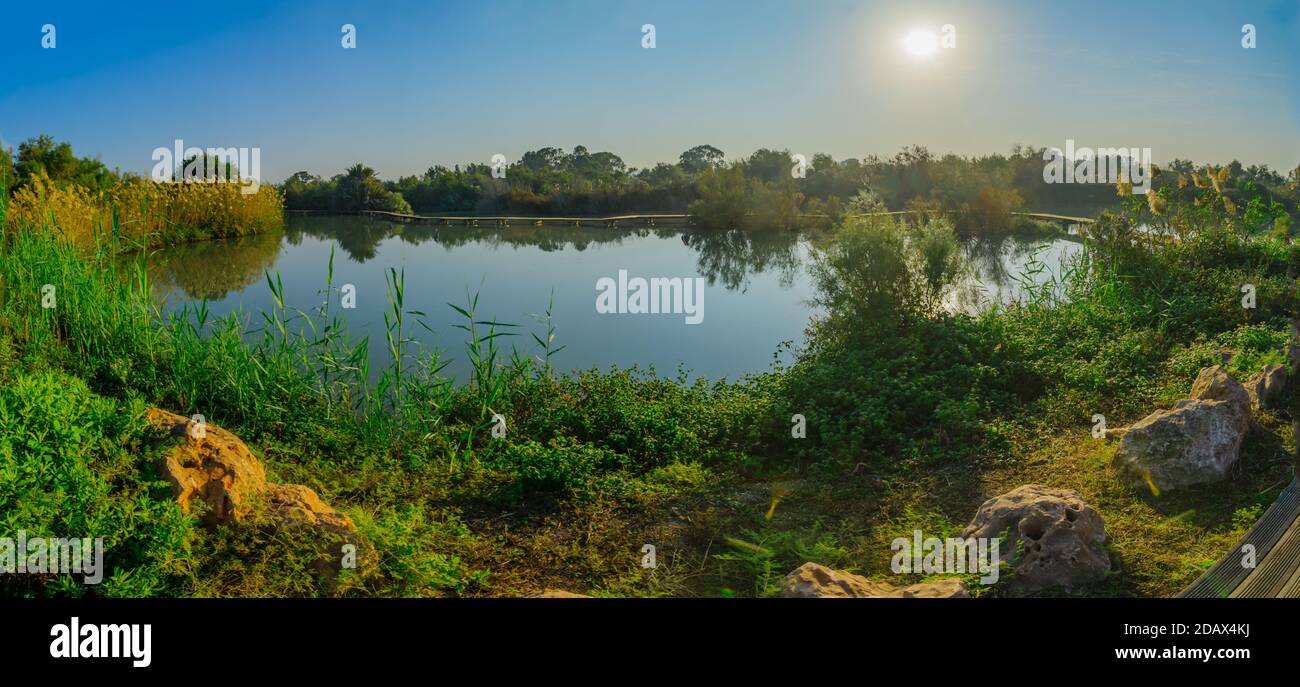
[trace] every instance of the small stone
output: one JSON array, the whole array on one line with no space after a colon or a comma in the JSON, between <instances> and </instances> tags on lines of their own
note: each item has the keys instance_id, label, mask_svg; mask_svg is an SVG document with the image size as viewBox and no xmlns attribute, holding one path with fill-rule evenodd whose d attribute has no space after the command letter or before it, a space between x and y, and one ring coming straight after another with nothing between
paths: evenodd
<instances>
[{"instance_id":1,"label":"small stone","mask_svg":"<svg viewBox=\"0 0 1300 687\"><path fill-rule=\"evenodd\" d=\"M528 594L525 598L593 598L587 595L569 592L564 590L556 589L545 589L545 590Z\"/></svg>"},{"instance_id":2,"label":"small stone","mask_svg":"<svg viewBox=\"0 0 1300 687\"><path fill-rule=\"evenodd\" d=\"M809 561L793 571L782 580L781 598L969 598L965 583L955 577L901 587L885 582L873 581L857 575L832 569Z\"/></svg>"},{"instance_id":3,"label":"small stone","mask_svg":"<svg viewBox=\"0 0 1300 687\"><path fill-rule=\"evenodd\" d=\"M1029 592L1052 588L1076 589L1102 579L1110 568L1111 563L1105 544L1107 537L1101 515L1076 492L1029 483L983 502L963 534L964 538L999 538L999 556L1011 565L1014 573L1007 586L1015 591Z\"/></svg>"}]
</instances>

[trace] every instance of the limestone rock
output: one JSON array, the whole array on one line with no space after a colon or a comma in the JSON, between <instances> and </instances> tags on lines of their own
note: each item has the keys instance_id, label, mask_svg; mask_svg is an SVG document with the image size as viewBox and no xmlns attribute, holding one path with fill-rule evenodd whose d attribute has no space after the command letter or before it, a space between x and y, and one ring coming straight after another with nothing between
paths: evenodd
<instances>
[{"instance_id":1,"label":"limestone rock","mask_svg":"<svg viewBox=\"0 0 1300 687\"><path fill-rule=\"evenodd\" d=\"M306 526L334 536L319 538L324 548L315 564L316 571L329 578L335 577L345 565L344 544L356 547L350 553L357 568L366 568L377 560L377 553L361 536L352 520L323 502L313 490L301 485L267 483L264 467L237 436L211 423L205 423L202 433L190 431L190 419L151 407L146 416L152 424L176 437L185 438L161 459L159 469L172 487L178 503L187 511L196 500L206 505L201 521L208 526L249 520L258 513L269 513L275 527Z\"/></svg>"},{"instance_id":2,"label":"limestone rock","mask_svg":"<svg viewBox=\"0 0 1300 687\"><path fill-rule=\"evenodd\" d=\"M1284 366L1277 364L1268 364L1262 370L1249 378L1244 386L1253 408L1260 409L1270 409L1275 408L1285 391L1287 380Z\"/></svg>"},{"instance_id":3,"label":"limestone rock","mask_svg":"<svg viewBox=\"0 0 1300 687\"><path fill-rule=\"evenodd\" d=\"M1076 589L1101 579L1112 566L1105 544L1107 537L1101 515L1076 492L1029 483L985 501L963 533L964 538L999 538L999 557L1010 564L1014 572L1007 585L1014 591L1027 592L1053 588Z\"/></svg>"},{"instance_id":4,"label":"limestone rock","mask_svg":"<svg viewBox=\"0 0 1300 687\"><path fill-rule=\"evenodd\" d=\"M809 562L804 564L783 578L781 597L786 598L969 598L964 581L953 578L943 579L901 587L885 582L873 581L857 575L831 569L818 564Z\"/></svg>"},{"instance_id":5,"label":"limestone rock","mask_svg":"<svg viewBox=\"0 0 1300 687\"><path fill-rule=\"evenodd\" d=\"M277 519L278 527L306 526L334 535L330 540L321 542L323 549L314 563L315 571L327 579L332 579L341 572L350 553L351 568L369 569L370 565L378 561L377 553L369 543L361 537L352 519L324 503L312 489L301 485L285 484L269 484L267 490L271 514ZM351 545L350 552L344 549L345 545Z\"/></svg>"},{"instance_id":6,"label":"limestone rock","mask_svg":"<svg viewBox=\"0 0 1300 687\"><path fill-rule=\"evenodd\" d=\"M302 485L282 484L270 484L267 489L271 505L272 513L286 522L297 522L327 529L340 533L352 533L356 531L355 525L347 515L341 514L323 502L313 490Z\"/></svg>"},{"instance_id":7,"label":"limestone rock","mask_svg":"<svg viewBox=\"0 0 1300 687\"><path fill-rule=\"evenodd\" d=\"M1200 400L1213 400L1229 402L1235 405L1248 407L1250 398L1244 387L1219 365L1201 369L1193 383L1190 398Z\"/></svg>"},{"instance_id":8,"label":"limestone rock","mask_svg":"<svg viewBox=\"0 0 1300 687\"><path fill-rule=\"evenodd\" d=\"M1194 382L1190 399L1181 400L1172 409L1156 411L1129 428L1116 451L1113 464L1122 479L1134 486L1150 488L1157 492L1222 480L1240 456L1241 445L1251 425L1251 401L1246 389L1219 367L1204 368Z\"/></svg>"},{"instance_id":9,"label":"limestone rock","mask_svg":"<svg viewBox=\"0 0 1300 687\"><path fill-rule=\"evenodd\" d=\"M208 506L202 517L204 524L214 525L244 518L255 510L256 500L267 486L264 467L237 436L206 422L200 439L196 435L200 432L190 430L191 419L151 407L147 413L147 420L175 437L184 437L184 441L173 449L160 461L159 468L163 476L172 486L179 504L187 511L195 500Z\"/></svg>"}]
</instances>

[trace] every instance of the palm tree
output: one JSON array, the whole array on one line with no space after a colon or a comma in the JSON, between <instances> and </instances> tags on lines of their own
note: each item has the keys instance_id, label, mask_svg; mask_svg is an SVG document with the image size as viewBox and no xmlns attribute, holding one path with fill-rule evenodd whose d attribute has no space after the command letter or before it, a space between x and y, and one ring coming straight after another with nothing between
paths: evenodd
<instances>
[{"instance_id":1,"label":"palm tree","mask_svg":"<svg viewBox=\"0 0 1300 687\"><path fill-rule=\"evenodd\" d=\"M339 182L339 195L345 205L344 209L357 211L368 209L375 188L381 186L374 170L361 163L357 163L347 169Z\"/></svg>"}]
</instances>

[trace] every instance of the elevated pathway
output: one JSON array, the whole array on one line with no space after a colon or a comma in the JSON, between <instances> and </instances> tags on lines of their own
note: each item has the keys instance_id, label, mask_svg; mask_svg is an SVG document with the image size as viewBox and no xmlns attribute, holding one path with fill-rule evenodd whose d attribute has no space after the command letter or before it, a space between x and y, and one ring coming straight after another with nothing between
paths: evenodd
<instances>
[{"instance_id":1,"label":"elevated pathway","mask_svg":"<svg viewBox=\"0 0 1300 687\"><path fill-rule=\"evenodd\" d=\"M480 222L491 225L508 226L513 223L543 226L546 222L580 226L584 223L616 226L621 222L655 226L656 222L679 223L691 223L691 217L687 214L635 214L600 217L562 217L558 216L536 217L513 216L435 215L414 215L372 210L355 213L338 213L343 214L360 214L402 222L429 222L448 225L478 226ZM1091 218L1033 212L1011 212L1010 215L1088 225L1096 221ZM876 213L872 215L900 215L909 214L914 211L904 210ZM827 219L827 214L801 214L799 218L812 218ZM289 211L295 214L317 214L310 211ZM961 214L957 211L940 211L946 214Z\"/></svg>"},{"instance_id":2,"label":"elevated pathway","mask_svg":"<svg viewBox=\"0 0 1300 687\"><path fill-rule=\"evenodd\" d=\"M1178 596L1187 598L1229 598L1300 597L1300 492L1294 479L1246 535L1224 556ZM1253 546L1256 565L1252 568L1242 566L1248 546Z\"/></svg>"}]
</instances>

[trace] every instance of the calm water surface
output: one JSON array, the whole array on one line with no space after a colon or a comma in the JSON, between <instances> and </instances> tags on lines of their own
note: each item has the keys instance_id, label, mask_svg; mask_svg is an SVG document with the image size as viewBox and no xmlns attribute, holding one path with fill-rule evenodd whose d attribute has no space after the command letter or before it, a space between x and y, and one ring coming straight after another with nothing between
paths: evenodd
<instances>
[{"instance_id":1,"label":"calm water surface","mask_svg":"<svg viewBox=\"0 0 1300 687\"><path fill-rule=\"evenodd\" d=\"M444 371L462 382L468 377L463 332L453 327L464 320L447 303L463 306L477 291L479 317L522 325L502 341L530 355L540 352L529 332L545 337L545 327L534 318L544 313L552 296L556 344L566 346L552 361L562 370L638 366L673 375L679 368L712 379L767 371L782 341L801 345L808 320L817 312L809 302L815 295L807 267L813 250L810 238L792 233L757 234L704 232L668 228L524 227L475 228L393 223L362 217L290 217L284 232L173 247L151 254L149 264L157 296L169 311L206 299L212 315L242 314L251 329L260 326L260 313L274 305L265 274L279 272L288 306L308 311L321 302L331 246L335 249L334 283L355 285L356 309L333 309L344 316L354 339L369 336L372 372L387 365L383 315L388 306L384 276L390 268L405 269L407 309L422 311L431 333L415 326L407 330L426 347L443 351L452 361ZM1014 277L1037 262L1046 267L1039 279L1057 270L1080 246L1065 239L1026 241L1009 240L967 244L974 271L961 295L949 307L972 311L994 301L1011 302L1021 291ZM703 322L688 326L681 314L599 314L595 308L597 279L617 276L620 268L633 277L702 277L705 281Z\"/></svg>"}]
</instances>

